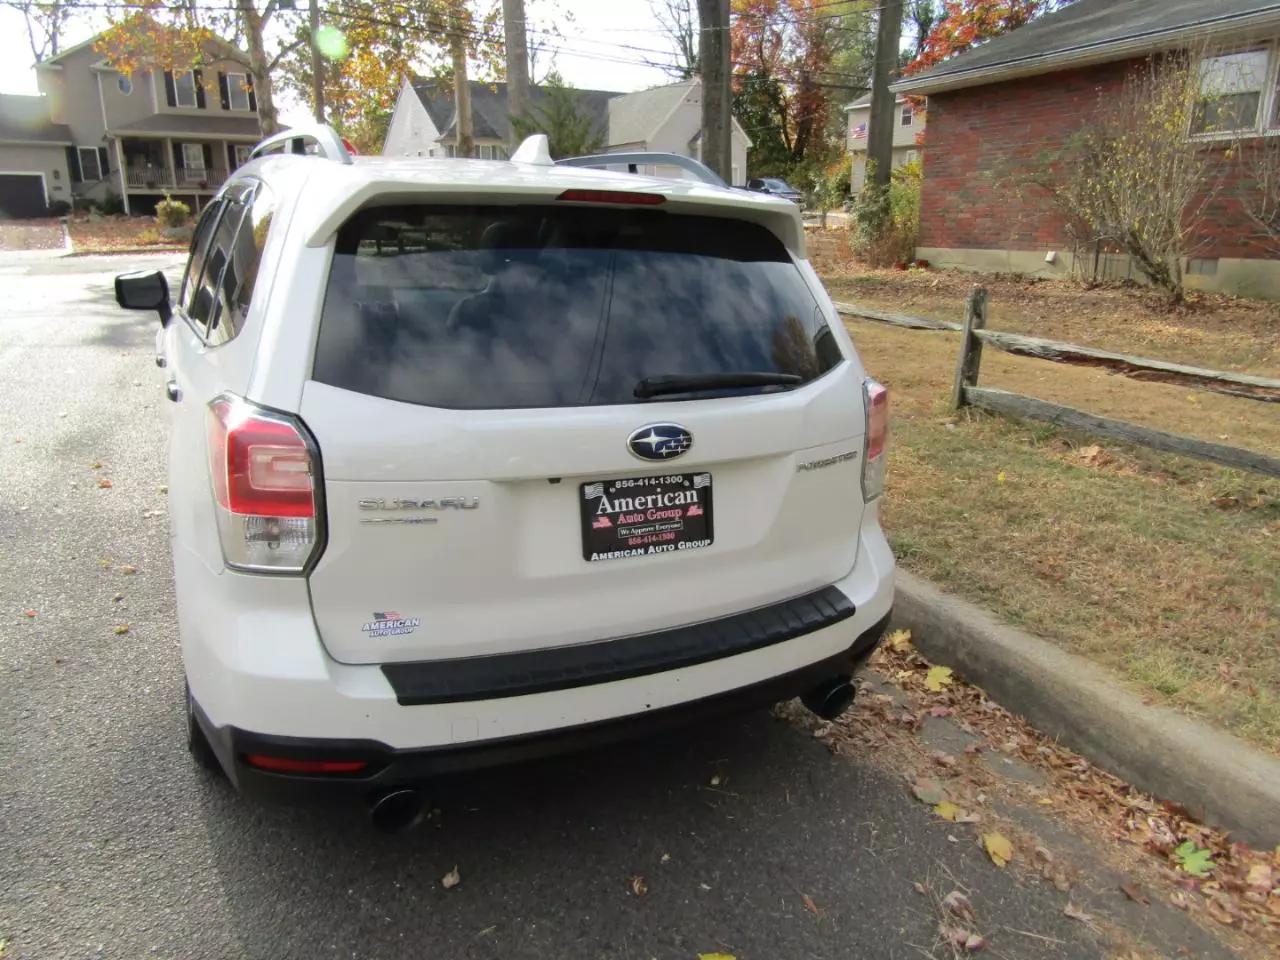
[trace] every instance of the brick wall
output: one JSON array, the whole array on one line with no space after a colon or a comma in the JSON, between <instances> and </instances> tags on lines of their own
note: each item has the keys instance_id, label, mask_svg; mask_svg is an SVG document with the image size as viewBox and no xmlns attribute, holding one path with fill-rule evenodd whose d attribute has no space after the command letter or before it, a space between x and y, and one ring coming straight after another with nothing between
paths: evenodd
<instances>
[{"instance_id":1,"label":"brick wall","mask_svg":"<svg viewBox=\"0 0 1280 960\"><path fill-rule=\"evenodd\" d=\"M929 98L919 246L935 248L1043 251L1069 248L1065 225L1042 194L1010 185L1007 170L1027 172L1061 151L1068 137L1086 121L1102 99L1117 91L1138 62L1131 60L939 94ZM1233 193L1242 176L1240 163L1223 161L1221 185L1206 207L1206 235L1196 244L1195 255L1205 257L1265 257L1265 253L1247 237L1252 231ZM1221 151L1226 144L1207 148Z\"/></svg>"}]
</instances>

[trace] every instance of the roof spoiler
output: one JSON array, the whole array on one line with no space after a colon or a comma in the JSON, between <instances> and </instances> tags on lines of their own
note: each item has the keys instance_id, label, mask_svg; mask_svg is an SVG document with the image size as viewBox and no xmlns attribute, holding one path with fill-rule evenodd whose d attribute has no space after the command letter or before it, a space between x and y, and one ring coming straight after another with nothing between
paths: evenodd
<instances>
[{"instance_id":1,"label":"roof spoiler","mask_svg":"<svg viewBox=\"0 0 1280 960\"><path fill-rule=\"evenodd\" d=\"M313 124L290 128L263 139L251 150L250 159L272 154L311 154L346 164L352 164L352 154L343 138L329 125Z\"/></svg>"},{"instance_id":2,"label":"roof spoiler","mask_svg":"<svg viewBox=\"0 0 1280 960\"><path fill-rule=\"evenodd\" d=\"M628 173L638 173L639 166L673 166L693 174L700 181L709 185L723 188L728 186L721 177L704 164L693 158L673 153L655 152L628 152L602 154L565 158L555 161L556 165L596 168L625 165Z\"/></svg>"}]
</instances>

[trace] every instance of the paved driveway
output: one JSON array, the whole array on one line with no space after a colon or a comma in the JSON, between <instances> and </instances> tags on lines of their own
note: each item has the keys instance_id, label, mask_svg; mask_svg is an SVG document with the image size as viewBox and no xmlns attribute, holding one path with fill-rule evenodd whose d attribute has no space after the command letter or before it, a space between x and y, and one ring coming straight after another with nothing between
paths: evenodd
<instances>
[{"instance_id":1,"label":"paved driveway","mask_svg":"<svg viewBox=\"0 0 1280 960\"><path fill-rule=\"evenodd\" d=\"M161 376L151 363L155 318L118 311L109 303L113 273L151 263L178 266L171 258L72 258L0 265L5 304L0 314L0 664L5 680L0 703L0 935L8 958L503 958L679 958L720 951L745 959L950 957L937 940L937 903L915 890L969 889L994 957L1079 958L1109 955L1116 930L1101 932L1064 916L1065 895L1012 867L997 871L970 839L957 843L885 764L833 756L812 737L765 714L747 715L662 740L443 782L428 826L406 837L371 833L360 811L274 809L243 802L222 783L195 770L185 752L164 498L166 413ZM463 882L447 891L438 880L456 864ZM632 893L631 877L644 876L647 894ZM1198 943L1194 955L1220 952Z\"/></svg>"}]
</instances>

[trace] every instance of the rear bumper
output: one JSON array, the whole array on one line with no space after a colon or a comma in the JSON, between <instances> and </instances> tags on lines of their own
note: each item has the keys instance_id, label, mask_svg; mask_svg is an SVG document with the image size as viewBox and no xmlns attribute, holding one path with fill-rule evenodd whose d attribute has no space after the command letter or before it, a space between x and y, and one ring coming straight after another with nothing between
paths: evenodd
<instances>
[{"instance_id":1,"label":"rear bumper","mask_svg":"<svg viewBox=\"0 0 1280 960\"><path fill-rule=\"evenodd\" d=\"M200 721L233 781L247 791L270 793L274 784L287 791L290 781L357 792L452 770L499 763L627 736L626 726L672 726L706 711L782 700L846 670L850 657L876 638L893 601L893 557L871 510L867 510L855 567L831 587L845 596L853 614L762 647L670 669L618 678L593 677L591 684L561 689L496 691L451 702L402 703L380 665L340 663L327 656L312 620L306 580L211 571L190 550L174 549L179 622L187 678ZM254 751L272 755L271 747L290 749L368 752L368 766L350 781L284 776L244 768L240 758Z\"/></svg>"},{"instance_id":2,"label":"rear bumper","mask_svg":"<svg viewBox=\"0 0 1280 960\"><path fill-rule=\"evenodd\" d=\"M775 703L802 694L835 676L847 676L874 651L890 620L887 614L856 638L848 649L785 674L725 692L665 708L565 728L462 745L406 749L396 749L376 740L288 737L254 733L230 725L216 727L196 702L196 717L229 778L240 792L255 798L283 802L364 802L391 788L416 785L445 774L511 764L637 738L722 715ZM244 757L255 754L299 760L362 761L367 765L356 775L309 776L268 772L249 765Z\"/></svg>"}]
</instances>

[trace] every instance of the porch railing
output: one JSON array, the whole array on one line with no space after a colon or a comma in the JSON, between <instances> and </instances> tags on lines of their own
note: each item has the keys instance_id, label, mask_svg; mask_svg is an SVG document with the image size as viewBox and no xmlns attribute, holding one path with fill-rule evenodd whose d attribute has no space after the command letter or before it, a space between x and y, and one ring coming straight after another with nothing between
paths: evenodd
<instances>
[{"instance_id":1,"label":"porch railing","mask_svg":"<svg viewBox=\"0 0 1280 960\"><path fill-rule=\"evenodd\" d=\"M228 171L222 167L194 168L180 168L173 172L164 167L149 165L128 165L126 169L126 183L129 188L138 190L159 189L215 190L227 179Z\"/></svg>"}]
</instances>

